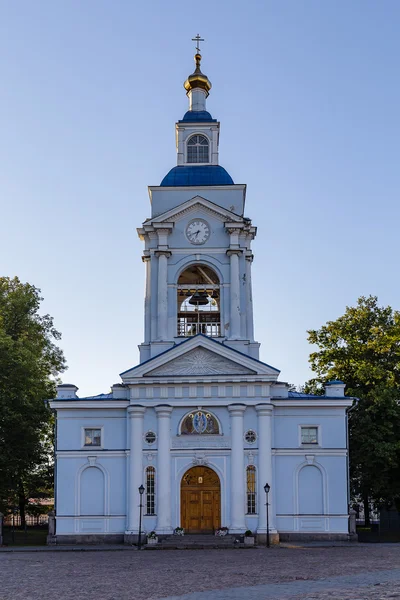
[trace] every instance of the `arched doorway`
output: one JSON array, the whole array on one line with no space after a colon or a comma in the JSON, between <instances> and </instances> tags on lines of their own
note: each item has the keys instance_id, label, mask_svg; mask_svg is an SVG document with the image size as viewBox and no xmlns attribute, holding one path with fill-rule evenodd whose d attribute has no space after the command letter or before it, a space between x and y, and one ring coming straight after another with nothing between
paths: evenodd
<instances>
[{"instance_id":1,"label":"arched doorway","mask_svg":"<svg viewBox=\"0 0 400 600\"><path fill-rule=\"evenodd\" d=\"M221 504L220 481L218 475L211 468L203 466L197 466L188 470L183 477L181 483L181 525L188 533L210 533L220 527L220 508Z\"/></svg>"}]
</instances>

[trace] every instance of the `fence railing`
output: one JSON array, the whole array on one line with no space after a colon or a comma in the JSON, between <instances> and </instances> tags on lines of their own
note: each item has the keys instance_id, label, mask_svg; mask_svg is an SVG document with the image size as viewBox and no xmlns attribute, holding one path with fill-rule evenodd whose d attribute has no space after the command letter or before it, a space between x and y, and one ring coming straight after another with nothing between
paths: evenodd
<instances>
[{"instance_id":1,"label":"fence railing","mask_svg":"<svg viewBox=\"0 0 400 600\"><path fill-rule=\"evenodd\" d=\"M48 522L48 515L44 514L35 516L26 514L25 520L26 526L35 526L46 525ZM4 517L4 526L8 526L21 527L22 525L21 518L20 514L9 514Z\"/></svg>"},{"instance_id":2,"label":"fence railing","mask_svg":"<svg viewBox=\"0 0 400 600\"><path fill-rule=\"evenodd\" d=\"M190 337L196 335L200 333L209 337L220 337L221 333L221 329L220 322L209 321L199 322L191 322L186 319L178 319L177 335L180 337Z\"/></svg>"}]
</instances>

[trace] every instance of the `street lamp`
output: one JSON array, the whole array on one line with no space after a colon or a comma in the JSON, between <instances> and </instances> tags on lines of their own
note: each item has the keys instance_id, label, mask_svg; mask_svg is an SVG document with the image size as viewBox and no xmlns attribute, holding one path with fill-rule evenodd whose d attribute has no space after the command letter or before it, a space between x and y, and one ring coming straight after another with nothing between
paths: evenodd
<instances>
[{"instance_id":1,"label":"street lamp","mask_svg":"<svg viewBox=\"0 0 400 600\"><path fill-rule=\"evenodd\" d=\"M267 531L267 535L266 546L270 548L269 529L269 503L268 499L269 499L270 486L267 482L264 487L264 490L266 494L266 510L267 524L266 522L267 528L266 526Z\"/></svg>"},{"instance_id":2,"label":"street lamp","mask_svg":"<svg viewBox=\"0 0 400 600\"><path fill-rule=\"evenodd\" d=\"M139 515L139 523L138 542L138 548L140 551L141 547L141 530L142 514L142 510L143 506L142 503L142 499L145 489L143 485L143 483L138 489L140 496Z\"/></svg>"}]
</instances>

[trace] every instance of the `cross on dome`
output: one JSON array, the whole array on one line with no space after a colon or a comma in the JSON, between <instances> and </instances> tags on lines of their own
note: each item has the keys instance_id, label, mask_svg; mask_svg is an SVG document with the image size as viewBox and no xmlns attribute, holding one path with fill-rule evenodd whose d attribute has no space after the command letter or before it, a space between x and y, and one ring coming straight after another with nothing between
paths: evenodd
<instances>
[{"instance_id":1,"label":"cross on dome","mask_svg":"<svg viewBox=\"0 0 400 600\"><path fill-rule=\"evenodd\" d=\"M200 42L205 41L203 37L202 39L199 33L191 40L196 42L196 53L194 58L196 67L194 73L191 74L185 82L184 86L187 92L188 93L194 89L198 88L203 89L207 97L211 88L211 83L206 75L203 74L200 66L202 57L200 53Z\"/></svg>"},{"instance_id":2,"label":"cross on dome","mask_svg":"<svg viewBox=\"0 0 400 600\"><path fill-rule=\"evenodd\" d=\"M199 43L206 40L202 39L198 33L192 40L193 41L197 42L196 46L196 50L199 54L200 52L200 48Z\"/></svg>"}]
</instances>

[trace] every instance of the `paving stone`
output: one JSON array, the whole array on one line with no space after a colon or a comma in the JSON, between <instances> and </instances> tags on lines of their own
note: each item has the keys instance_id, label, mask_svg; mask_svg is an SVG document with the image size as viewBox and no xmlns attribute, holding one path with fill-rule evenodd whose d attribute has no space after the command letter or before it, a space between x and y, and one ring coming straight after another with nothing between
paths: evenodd
<instances>
[{"instance_id":1,"label":"paving stone","mask_svg":"<svg viewBox=\"0 0 400 600\"><path fill-rule=\"evenodd\" d=\"M94 552L38 552L0 553L0 600L154 600L177 598L181 600L262 600L267 599L308 600L387 600L400 597L400 545L378 545L341 547L309 547L299 546L288 548L257 549L250 552L243 550L173 550L166 552L141 552L134 549L109 552L102 550Z\"/></svg>"}]
</instances>

